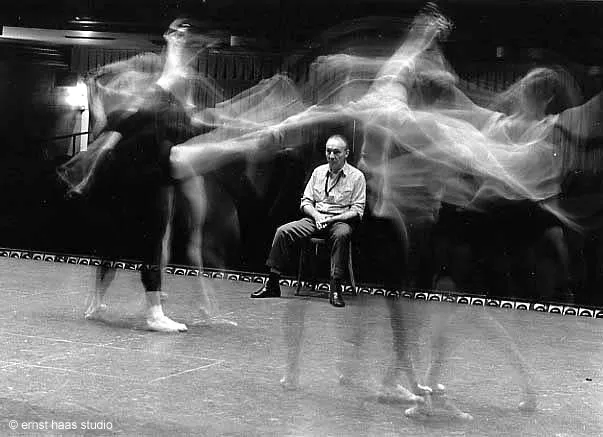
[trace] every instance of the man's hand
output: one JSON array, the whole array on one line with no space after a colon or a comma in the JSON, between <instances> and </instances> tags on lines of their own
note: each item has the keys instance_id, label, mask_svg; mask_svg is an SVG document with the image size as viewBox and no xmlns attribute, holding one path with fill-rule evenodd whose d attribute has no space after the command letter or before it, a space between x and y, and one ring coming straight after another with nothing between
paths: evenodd
<instances>
[{"instance_id":1,"label":"man's hand","mask_svg":"<svg viewBox=\"0 0 603 437\"><path fill-rule=\"evenodd\" d=\"M331 217L320 213L316 213L314 217L315 222L318 229L319 230L321 230L325 228L329 225L331 221Z\"/></svg>"}]
</instances>

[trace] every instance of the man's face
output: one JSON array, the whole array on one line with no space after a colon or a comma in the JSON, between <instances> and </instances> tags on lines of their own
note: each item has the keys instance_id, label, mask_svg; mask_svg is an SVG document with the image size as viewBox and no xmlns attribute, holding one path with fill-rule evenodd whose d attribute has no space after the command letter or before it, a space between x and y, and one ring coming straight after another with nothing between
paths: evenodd
<instances>
[{"instance_id":1,"label":"man's face","mask_svg":"<svg viewBox=\"0 0 603 437\"><path fill-rule=\"evenodd\" d=\"M325 150L326 154L327 161L329 165L330 171L335 172L339 171L345 163L349 153L345 144L341 140L335 139L328 139Z\"/></svg>"}]
</instances>

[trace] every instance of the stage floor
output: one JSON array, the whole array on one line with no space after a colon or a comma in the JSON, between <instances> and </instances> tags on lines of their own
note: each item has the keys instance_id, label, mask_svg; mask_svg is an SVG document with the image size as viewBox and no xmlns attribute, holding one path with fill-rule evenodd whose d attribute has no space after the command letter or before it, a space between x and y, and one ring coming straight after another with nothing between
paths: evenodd
<instances>
[{"instance_id":1,"label":"stage floor","mask_svg":"<svg viewBox=\"0 0 603 437\"><path fill-rule=\"evenodd\" d=\"M175 320L190 324L187 334L164 334L145 331L142 316L143 293L137 272L120 270L108 294L109 309L101 320L89 321L83 318L85 296L94 283L94 267L0 258L1 280L0 287L4 302L0 317L0 370L2 389L0 404L0 435L301 436L603 436L603 320L593 318L400 299L408 323L418 327L412 337L417 367L425 370L432 322L454 311L458 313L449 329L454 336L454 348L444 376L451 398L475 419L467 424L448 418L417 420L404 417L405 404L381 401L374 392L392 359L392 335L386 298L379 296L348 297L346 309L332 308L325 299L292 297L292 288L284 288L284 298L253 300L248 297L258 284L212 279L222 314L237 322L238 326L194 324L196 278L166 274L164 288L170 293L165 312ZM518 347L539 376L539 409L530 415L516 410L521 393L514 371L502 349L472 321L482 311L500 322L517 342ZM304 327L299 390L285 392L279 383L286 364L288 339L283 335ZM361 370L354 386L340 386L336 369L338 360ZM349 340L356 331L366 334L358 356Z\"/></svg>"}]
</instances>

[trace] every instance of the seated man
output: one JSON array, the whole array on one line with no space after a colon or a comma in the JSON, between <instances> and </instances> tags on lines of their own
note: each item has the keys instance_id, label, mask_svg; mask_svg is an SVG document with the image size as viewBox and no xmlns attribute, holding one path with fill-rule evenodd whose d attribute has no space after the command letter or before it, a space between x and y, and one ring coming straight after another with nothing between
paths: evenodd
<instances>
[{"instance_id":1,"label":"seated man","mask_svg":"<svg viewBox=\"0 0 603 437\"><path fill-rule=\"evenodd\" d=\"M317 167L313 172L305 188L300 207L301 211L306 217L279 227L276 232L267 262L270 272L268 280L264 286L252 294L252 298L280 297L281 293L279 279L293 245L303 239L315 236L328 237L331 245L330 291L329 300L332 305L338 307L345 306L341 291L341 281L347 269L349 252L348 247L354 225L363 217L366 198L366 182L363 173L347 163L349 149L346 139L338 134L329 138L326 143L326 157L328 163Z\"/></svg>"}]
</instances>

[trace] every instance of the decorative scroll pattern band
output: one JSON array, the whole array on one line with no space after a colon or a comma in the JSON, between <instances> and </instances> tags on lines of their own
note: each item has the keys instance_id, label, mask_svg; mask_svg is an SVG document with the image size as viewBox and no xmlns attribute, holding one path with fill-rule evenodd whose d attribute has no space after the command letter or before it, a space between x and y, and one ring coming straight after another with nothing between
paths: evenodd
<instances>
[{"instance_id":1,"label":"decorative scroll pattern band","mask_svg":"<svg viewBox=\"0 0 603 437\"><path fill-rule=\"evenodd\" d=\"M603 309L562 304L533 302L511 299L499 299L479 295L456 293L441 291L423 291L394 290L373 286L359 286L357 292L372 295L378 295L394 298L405 298L428 301L447 302L460 304L552 313L561 315L603 318ZM99 258L45 253L34 251L7 249L0 248L0 257L12 258L81 265L97 266L104 263L118 269L138 271L143 267L141 263L126 261L104 261ZM206 269L202 272L194 268L179 266L168 266L163 270L167 274L190 276L197 276L201 274L206 278L259 283L264 283L268 279L266 274ZM280 281L282 286L296 287L298 281L294 279L284 278ZM318 283L315 288L319 292L328 292L329 283ZM344 293L352 293L351 286L344 286ZM308 283L302 282L307 287Z\"/></svg>"}]
</instances>

